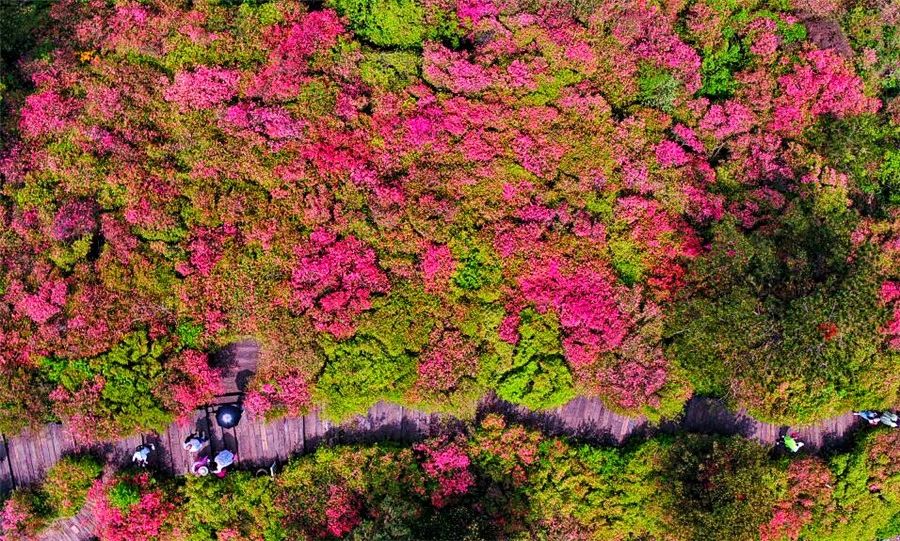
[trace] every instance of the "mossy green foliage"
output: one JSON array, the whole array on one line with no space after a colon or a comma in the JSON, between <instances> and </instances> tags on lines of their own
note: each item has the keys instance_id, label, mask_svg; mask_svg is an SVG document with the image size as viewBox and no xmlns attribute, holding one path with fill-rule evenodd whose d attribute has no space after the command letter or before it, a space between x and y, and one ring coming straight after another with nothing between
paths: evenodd
<instances>
[{"instance_id":1,"label":"mossy green foliage","mask_svg":"<svg viewBox=\"0 0 900 541\"><path fill-rule=\"evenodd\" d=\"M820 511L811 524L804 529L802 539L829 541L849 539L886 539L900 535L900 525L896 519L900 514L900 472L896 467L898 434L879 430L866 434L847 451L835 454L828 459L828 465L835 479L833 494L828 507Z\"/></svg>"},{"instance_id":2,"label":"mossy green foliage","mask_svg":"<svg viewBox=\"0 0 900 541\"><path fill-rule=\"evenodd\" d=\"M886 121L873 115L866 115L849 119L833 119L821 122L807 132L806 137L817 146L823 154L836 164L852 178L863 192L876 198L887 205L900 205L900 153L895 149L900 148L900 125Z\"/></svg>"},{"instance_id":3,"label":"mossy green foliage","mask_svg":"<svg viewBox=\"0 0 900 541\"><path fill-rule=\"evenodd\" d=\"M363 319L354 338L344 341L323 338L320 342L324 356L324 367L316 385L316 394L324 403L324 413L331 418L340 419L366 410L380 400L403 402L407 391L412 387L416 377L416 356L428 342L430 334L435 324L435 314L439 308L439 301L417 288L408 288L389 296L373 300L373 308Z\"/></svg>"},{"instance_id":4,"label":"mossy green foliage","mask_svg":"<svg viewBox=\"0 0 900 541\"><path fill-rule=\"evenodd\" d=\"M47 495L47 502L50 508L54 510L54 515L60 517L67 517L74 516L84 504L87 493L95 480L99 477L103 470L103 463L93 455L67 455L60 459L47 473L42 488Z\"/></svg>"},{"instance_id":5,"label":"mossy green foliage","mask_svg":"<svg viewBox=\"0 0 900 541\"><path fill-rule=\"evenodd\" d=\"M324 369L316 384L316 391L324 406L323 413L331 419L342 419L359 412L365 411L381 400L401 402L405 391L411 387L415 377L415 361L407 352L392 354L382 343L371 337L355 337L345 342L329 342L322 345L326 360Z\"/></svg>"},{"instance_id":6,"label":"mossy green foliage","mask_svg":"<svg viewBox=\"0 0 900 541\"><path fill-rule=\"evenodd\" d=\"M212 476L186 478L180 489L182 499L185 503L182 509L185 522L191 526L186 531L188 541L208 541L217 537L217 532L232 529L243 538L273 541L286 539L284 529L281 524L281 518L285 511L276 506L275 484L270 476L258 476L248 471L233 471L222 479Z\"/></svg>"},{"instance_id":7,"label":"mossy green foliage","mask_svg":"<svg viewBox=\"0 0 900 541\"><path fill-rule=\"evenodd\" d=\"M441 40L453 45L458 45L461 34L456 18L449 12L417 0L328 0L327 4L349 19L351 27L357 35L367 42L378 47L403 49L420 48L425 40Z\"/></svg>"},{"instance_id":8,"label":"mossy green foliage","mask_svg":"<svg viewBox=\"0 0 900 541\"><path fill-rule=\"evenodd\" d=\"M421 59L416 55L405 51L365 51L363 60L360 65L360 75L365 83L388 90L394 90L402 88L414 82L420 68Z\"/></svg>"},{"instance_id":9,"label":"mossy green foliage","mask_svg":"<svg viewBox=\"0 0 900 541\"><path fill-rule=\"evenodd\" d=\"M147 429L164 429L172 420L172 414L155 394L163 386L165 373L164 361L172 350L167 341L154 341L149 338L146 331L137 331L126 336L124 340L102 355L86 359L45 358L42 362L42 368L48 381L63 388L71 393L76 393L89 386L99 377L105 382L98 398L94 403L71 405L77 408L91 408L90 413L123 428L143 427Z\"/></svg>"},{"instance_id":10,"label":"mossy green foliage","mask_svg":"<svg viewBox=\"0 0 900 541\"><path fill-rule=\"evenodd\" d=\"M123 478L117 481L109 490L107 494L107 499L112 506L126 514L131 507L139 502L141 497L140 487L131 482L130 480Z\"/></svg>"},{"instance_id":11,"label":"mossy green foliage","mask_svg":"<svg viewBox=\"0 0 900 541\"><path fill-rule=\"evenodd\" d=\"M672 112L675 101L681 88L681 83L671 74L664 70L645 65L641 69L638 84L639 89L638 100L641 104L668 112Z\"/></svg>"},{"instance_id":12,"label":"mossy green foliage","mask_svg":"<svg viewBox=\"0 0 900 541\"><path fill-rule=\"evenodd\" d=\"M751 540L758 539L760 526L770 518L764 510L771 510L784 489L785 480L783 469L769 458L768 450L754 442L738 437L723 439L690 434L677 439L666 452L661 476L663 485L668 488L660 493L664 508L680 539L708 539Z\"/></svg>"},{"instance_id":13,"label":"mossy green foliage","mask_svg":"<svg viewBox=\"0 0 900 541\"><path fill-rule=\"evenodd\" d=\"M6 397L21 396L25 400L16 400L8 399L0 401L0 432L10 434L17 433L35 422L50 422L55 420L49 410L49 401L47 397L54 387L44 376L39 369L31 366L17 366L4 373L4 377L0 378L0 396Z\"/></svg>"},{"instance_id":14,"label":"mossy green foliage","mask_svg":"<svg viewBox=\"0 0 900 541\"><path fill-rule=\"evenodd\" d=\"M555 314L549 311L544 314L529 309L522 312L519 329L520 339L509 356L503 355L497 360L495 389L499 397L515 404L520 404L532 409L547 409L559 406L575 397L572 376L563 356L558 319Z\"/></svg>"}]
</instances>

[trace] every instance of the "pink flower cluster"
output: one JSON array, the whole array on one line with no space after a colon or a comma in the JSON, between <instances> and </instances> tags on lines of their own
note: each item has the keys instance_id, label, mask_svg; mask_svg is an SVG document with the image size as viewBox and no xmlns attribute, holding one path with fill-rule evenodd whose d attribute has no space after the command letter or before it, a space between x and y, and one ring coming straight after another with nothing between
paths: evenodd
<instances>
[{"instance_id":1,"label":"pink flower cluster","mask_svg":"<svg viewBox=\"0 0 900 541\"><path fill-rule=\"evenodd\" d=\"M437 482L437 486L431 495L432 504L439 509L449 503L452 496L466 494L475 483L475 477L469 469L470 463L470 458L461 445L454 442L448 442L443 437L414 445L414 449L423 454L422 467L428 477Z\"/></svg>"},{"instance_id":2,"label":"pink flower cluster","mask_svg":"<svg viewBox=\"0 0 900 541\"><path fill-rule=\"evenodd\" d=\"M886 335L889 347L896 350L900 350L900 282L892 281L887 281L882 284L881 291L881 298L883 302L889 306L893 306L892 315L882 332Z\"/></svg>"},{"instance_id":3,"label":"pink flower cluster","mask_svg":"<svg viewBox=\"0 0 900 541\"><path fill-rule=\"evenodd\" d=\"M170 360L171 367L175 372L175 381L179 382L171 385L171 393L175 403L175 410L179 416L185 418L195 411L199 405L211 402L214 397L222 392L222 371L212 368L209 364L208 354L194 350L184 350Z\"/></svg>"},{"instance_id":4,"label":"pink flower cluster","mask_svg":"<svg viewBox=\"0 0 900 541\"><path fill-rule=\"evenodd\" d=\"M777 32L777 26L776 22L768 18L759 18L748 25L746 30L752 41L750 48L750 52L766 60L771 59L776 52L780 44L781 40Z\"/></svg>"},{"instance_id":5,"label":"pink flower cluster","mask_svg":"<svg viewBox=\"0 0 900 541\"><path fill-rule=\"evenodd\" d=\"M29 95L26 99L20 113L19 127L23 134L29 137L38 138L62 131L69 123L71 115L74 111L73 103L54 91L49 90Z\"/></svg>"},{"instance_id":6,"label":"pink flower cluster","mask_svg":"<svg viewBox=\"0 0 900 541\"><path fill-rule=\"evenodd\" d=\"M709 132L718 140L722 140L730 136L748 132L754 123L753 114L747 107L734 100L729 100L721 104L713 104L700 122L700 129Z\"/></svg>"},{"instance_id":7,"label":"pink flower cluster","mask_svg":"<svg viewBox=\"0 0 900 541\"><path fill-rule=\"evenodd\" d=\"M421 268L426 290L431 293L438 293L446 290L450 279L456 267L456 263L449 247L445 245L432 244L428 244L425 248L424 254L422 255Z\"/></svg>"},{"instance_id":8,"label":"pink flower cluster","mask_svg":"<svg viewBox=\"0 0 900 541\"><path fill-rule=\"evenodd\" d=\"M588 268L580 268L570 275L562 274L559 261L551 261L520 281L520 288L524 298L535 305L541 313L551 308L558 313L561 325L568 335L562 340L566 357L573 367L593 364L599 354L613 349L619 345L625 337L630 324L617 305L617 293L612 286L610 277Z\"/></svg>"},{"instance_id":9,"label":"pink flower cluster","mask_svg":"<svg viewBox=\"0 0 900 541\"><path fill-rule=\"evenodd\" d=\"M831 497L833 480L831 472L821 460L811 457L792 462L788 468L788 493L786 498L775 505L772 518L767 523L760 525L760 541L797 541L803 528L813 517L812 509L818 504L828 501Z\"/></svg>"},{"instance_id":10,"label":"pink flower cluster","mask_svg":"<svg viewBox=\"0 0 900 541\"><path fill-rule=\"evenodd\" d=\"M175 103L184 111L195 109L208 109L232 99L236 95L240 76L238 71L202 66L193 71L180 72L175 75L174 82L166 89L164 96L167 101Z\"/></svg>"},{"instance_id":11,"label":"pink flower cluster","mask_svg":"<svg viewBox=\"0 0 900 541\"><path fill-rule=\"evenodd\" d=\"M303 84L309 81L309 58L318 53L330 49L336 45L340 36L344 34L345 29L336 12L330 9L314 11L300 15L298 20L290 19L281 25L273 26L268 37L270 53L267 66L256 76L251 86L251 94L270 100L288 100L296 98Z\"/></svg>"},{"instance_id":12,"label":"pink flower cluster","mask_svg":"<svg viewBox=\"0 0 900 541\"><path fill-rule=\"evenodd\" d=\"M30 511L23 506L19 501L14 498L10 498L4 503L2 513L0 513L0 541L21 541L30 538L28 530L28 521L32 519L32 515Z\"/></svg>"},{"instance_id":13,"label":"pink flower cluster","mask_svg":"<svg viewBox=\"0 0 900 541\"><path fill-rule=\"evenodd\" d=\"M19 296L19 300L15 302L16 311L28 317L36 323L43 324L61 312L66 303L67 293L67 284L61 280L44 282L35 294L20 293L22 288L20 283L11 284L7 293L7 297Z\"/></svg>"},{"instance_id":14,"label":"pink flower cluster","mask_svg":"<svg viewBox=\"0 0 900 541\"><path fill-rule=\"evenodd\" d=\"M318 330L328 332L338 338L348 338L355 331L354 318L371 307L372 294L389 292L390 284L386 275L378 266L375 252L361 241L352 236L340 240L331 232L321 229L311 234L308 242L296 250L299 259L293 271L290 284L293 290L292 302L295 310L307 313L311 316Z\"/></svg>"},{"instance_id":15,"label":"pink flower cluster","mask_svg":"<svg viewBox=\"0 0 900 541\"><path fill-rule=\"evenodd\" d=\"M696 92L701 87L700 72L701 59L695 50L681 40L673 29L670 21L661 13L659 8L643 0L621 4L626 6L616 18L613 35L641 59L650 62L658 67L670 70L682 81L688 94Z\"/></svg>"},{"instance_id":16,"label":"pink flower cluster","mask_svg":"<svg viewBox=\"0 0 900 541\"><path fill-rule=\"evenodd\" d=\"M431 391L448 391L455 387L462 377L474 375L477 368L477 358L473 345L458 331L453 330L441 333L433 333L429 348L422 356L418 365L419 385Z\"/></svg>"},{"instance_id":17,"label":"pink flower cluster","mask_svg":"<svg viewBox=\"0 0 900 541\"><path fill-rule=\"evenodd\" d=\"M656 145L655 150L656 160L664 167L676 167L684 165L690 161L688 153L678 144L669 140L664 140Z\"/></svg>"},{"instance_id":18,"label":"pink flower cluster","mask_svg":"<svg viewBox=\"0 0 900 541\"><path fill-rule=\"evenodd\" d=\"M288 111L279 107L269 107L257 106L246 103L241 103L228 108L223 117L224 122L238 128L251 131L275 141L279 141L297 139L301 137L306 124L299 120L295 120Z\"/></svg>"},{"instance_id":19,"label":"pink flower cluster","mask_svg":"<svg viewBox=\"0 0 900 541\"><path fill-rule=\"evenodd\" d=\"M489 88L493 81L493 73L482 66L469 60L465 52L453 51L437 43L426 45L423 57L423 73L426 79L433 84L446 88L457 94L477 94Z\"/></svg>"},{"instance_id":20,"label":"pink flower cluster","mask_svg":"<svg viewBox=\"0 0 900 541\"><path fill-rule=\"evenodd\" d=\"M285 407L287 415L296 416L305 414L311 404L311 396L308 382L304 376L297 371L290 371L289 373L277 376L275 383L266 383L248 392L245 402L249 410L257 414L263 415L274 407Z\"/></svg>"},{"instance_id":21,"label":"pink flower cluster","mask_svg":"<svg viewBox=\"0 0 900 541\"><path fill-rule=\"evenodd\" d=\"M829 114L841 118L848 116L877 111L881 105L878 99L868 97L864 94L862 80L855 74L838 53L830 49L809 51L803 55L803 63L795 66L793 72L783 75L778 80L782 95L777 99L771 129L789 135L796 135L819 116Z\"/></svg>"},{"instance_id":22,"label":"pink flower cluster","mask_svg":"<svg viewBox=\"0 0 900 541\"><path fill-rule=\"evenodd\" d=\"M360 504L356 495L343 485L330 485L328 488L328 499L325 511L328 533L335 537L341 537L349 533L361 522L360 511Z\"/></svg>"},{"instance_id":23,"label":"pink flower cluster","mask_svg":"<svg viewBox=\"0 0 900 541\"><path fill-rule=\"evenodd\" d=\"M109 419L101 416L102 409L100 405L101 395L106 383L102 376L97 376L92 380L84 384L76 392L70 392L60 385L50 393L49 397L53 404L53 410L66 424L71 433L81 441L88 442L100 441L115 433L115 428Z\"/></svg>"},{"instance_id":24,"label":"pink flower cluster","mask_svg":"<svg viewBox=\"0 0 900 541\"><path fill-rule=\"evenodd\" d=\"M669 364L660 354L647 359L624 358L609 368L602 370L595 380L594 388L619 407L627 409L638 408L644 405L656 406L659 401L657 394L668 382ZM585 378L579 374L584 379L594 379L589 376Z\"/></svg>"},{"instance_id":25,"label":"pink flower cluster","mask_svg":"<svg viewBox=\"0 0 900 541\"><path fill-rule=\"evenodd\" d=\"M86 233L92 232L96 227L97 223L96 219L97 207L92 202L76 200L67 203L60 208L54 219L51 235L56 240L64 241L79 237Z\"/></svg>"}]
</instances>

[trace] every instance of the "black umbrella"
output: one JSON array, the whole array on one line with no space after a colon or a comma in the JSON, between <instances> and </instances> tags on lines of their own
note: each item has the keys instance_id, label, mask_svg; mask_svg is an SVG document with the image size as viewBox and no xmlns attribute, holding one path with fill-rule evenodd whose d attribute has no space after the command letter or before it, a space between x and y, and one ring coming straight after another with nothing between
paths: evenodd
<instances>
[{"instance_id":1,"label":"black umbrella","mask_svg":"<svg viewBox=\"0 0 900 541\"><path fill-rule=\"evenodd\" d=\"M235 405L228 404L220 407L216 413L216 420L218 425L223 428L233 428L239 423L242 413L242 409Z\"/></svg>"}]
</instances>

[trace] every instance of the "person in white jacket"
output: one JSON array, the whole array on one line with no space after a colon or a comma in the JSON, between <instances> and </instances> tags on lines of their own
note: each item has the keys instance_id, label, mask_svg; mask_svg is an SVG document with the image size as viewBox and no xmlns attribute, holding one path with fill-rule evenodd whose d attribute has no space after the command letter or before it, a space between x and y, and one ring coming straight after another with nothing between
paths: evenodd
<instances>
[{"instance_id":1,"label":"person in white jacket","mask_svg":"<svg viewBox=\"0 0 900 541\"><path fill-rule=\"evenodd\" d=\"M137 447L134 452L132 456L132 461L141 467L145 467L148 465L148 461L149 455L151 451L155 450L155 445L152 443L148 444L143 444Z\"/></svg>"},{"instance_id":2,"label":"person in white jacket","mask_svg":"<svg viewBox=\"0 0 900 541\"><path fill-rule=\"evenodd\" d=\"M189 435L184 441L183 448L190 453L197 453L201 450L204 445L208 440L202 432Z\"/></svg>"},{"instance_id":3,"label":"person in white jacket","mask_svg":"<svg viewBox=\"0 0 900 541\"><path fill-rule=\"evenodd\" d=\"M883 424L892 428L896 428L898 425L898 415L895 413L890 411L886 411L881 414L880 421Z\"/></svg>"},{"instance_id":4,"label":"person in white jacket","mask_svg":"<svg viewBox=\"0 0 900 541\"><path fill-rule=\"evenodd\" d=\"M214 468L212 471L220 478L225 476L226 472L226 468L233 464L236 458L235 454L225 448L217 454L213 460L214 464Z\"/></svg>"}]
</instances>

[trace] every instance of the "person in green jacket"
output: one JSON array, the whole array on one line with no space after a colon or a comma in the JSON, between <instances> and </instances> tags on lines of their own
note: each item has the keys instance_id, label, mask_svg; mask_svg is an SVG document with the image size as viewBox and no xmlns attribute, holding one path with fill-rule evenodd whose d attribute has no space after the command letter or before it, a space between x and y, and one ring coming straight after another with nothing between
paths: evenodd
<instances>
[{"instance_id":1,"label":"person in green jacket","mask_svg":"<svg viewBox=\"0 0 900 541\"><path fill-rule=\"evenodd\" d=\"M801 447L804 446L804 443L796 440L789 434L784 434L783 440L785 445L790 451L794 453L798 452Z\"/></svg>"}]
</instances>

